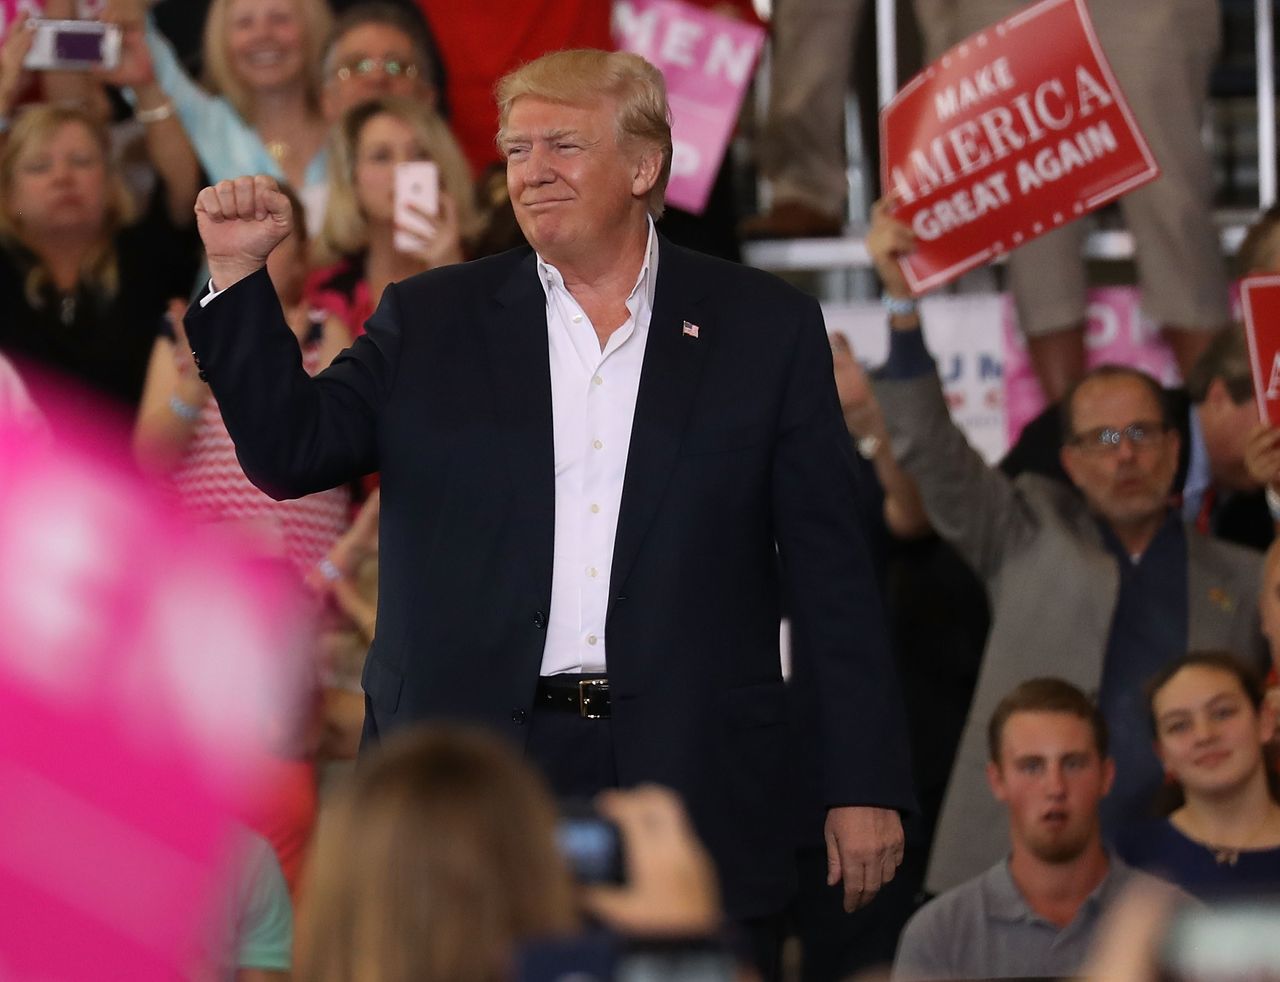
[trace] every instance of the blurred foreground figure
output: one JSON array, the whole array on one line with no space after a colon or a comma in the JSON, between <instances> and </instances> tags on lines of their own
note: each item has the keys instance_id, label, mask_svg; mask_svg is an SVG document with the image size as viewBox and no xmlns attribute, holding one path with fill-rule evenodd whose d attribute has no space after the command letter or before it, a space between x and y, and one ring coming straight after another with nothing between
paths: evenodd
<instances>
[{"instance_id":1,"label":"blurred foreground figure","mask_svg":"<svg viewBox=\"0 0 1280 982\"><path fill-rule=\"evenodd\" d=\"M94 979L106 971L135 980L228 977L237 969L245 910L225 897L225 862L237 846L230 815L255 778L242 761L258 759L270 722L286 715L296 648L290 593L274 570L244 562L228 543L181 525L119 462L71 451L0 417L0 648L0 907L22 915L0 920L4 978ZM77 420L51 420L58 433L76 433ZM287 938L287 911L278 911L275 938ZM42 408L61 402L42 392Z\"/></svg>"}]
</instances>

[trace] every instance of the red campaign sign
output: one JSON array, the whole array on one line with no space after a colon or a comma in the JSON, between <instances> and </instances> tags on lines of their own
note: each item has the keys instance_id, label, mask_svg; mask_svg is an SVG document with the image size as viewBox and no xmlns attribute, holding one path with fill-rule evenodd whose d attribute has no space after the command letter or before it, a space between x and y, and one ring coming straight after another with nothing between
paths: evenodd
<instances>
[{"instance_id":1,"label":"red campaign sign","mask_svg":"<svg viewBox=\"0 0 1280 982\"><path fill-rule=\"evenodd\" d=\"M1060 225L1065 224L1158 177L1159 168L1135 122L1098 43L1082 0L1042 0L966 39L912 79L881 112L882 187L897 194L893 215L914 228L918 246L901 264L914 293L930 290Z\"/></svg>"},{"instance_id":2,"label":"red campaign sign","mask_svg":"<svg viewBox=\"0 0 1280 982\"><path fill-rule=\"evenodd\" d=\"M1260 418L1269 422L1273 426L1280 426L1280 276L1266 275L1246 278L1241 285L1241 295L1255 391Z\"/></svg>"}]
</instances>

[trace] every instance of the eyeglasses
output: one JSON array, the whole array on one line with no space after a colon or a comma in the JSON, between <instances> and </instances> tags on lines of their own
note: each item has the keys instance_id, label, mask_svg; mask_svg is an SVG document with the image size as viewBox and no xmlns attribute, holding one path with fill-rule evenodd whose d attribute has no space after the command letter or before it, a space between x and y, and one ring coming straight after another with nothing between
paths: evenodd
<instances>
[{"instance_id":1,"label":"eyeglasses","mask_svg":"<svg viewBox=\"0 0 1280 982\"><path fill-rule=\"evenodd\" d=\"M418 74L417 64L395 58L382 58L365 56L348 61L340 66L335 73L339 80L346 81L355 76L365 77L371 74L380 67L387 76L394 77L416 78Z\"/></svg>"},{"instance_id":2,"label":"eyeglasses","mask_svg":"<svg viewBox=\"0 0 1280 982\"><path fill-rule=\"evenodd\" d=\"M1092 453L1108 453L1117 450L1125 438L1136 450L1153 444L1165 435L1167 428L1163 422L1152 420L1137 420L1120 429L1112 427L1102 427L1089 430L1071 437L1068 442L1081 450Z\"/></svg>"}]
</instances>

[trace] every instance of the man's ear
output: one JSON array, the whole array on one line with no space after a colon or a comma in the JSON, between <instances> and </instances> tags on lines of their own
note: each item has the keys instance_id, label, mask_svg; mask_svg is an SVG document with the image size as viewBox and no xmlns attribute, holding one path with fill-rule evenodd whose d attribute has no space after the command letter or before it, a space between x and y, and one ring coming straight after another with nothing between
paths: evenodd
<instances>
[{"instance_id":1,"label":"man's ear","mask_svg":"<svg viewBox=\"0 0 1280 982\"><path fill-rule=\"evenodd\" d=\"M644 197L651 191L658 181L662 166L663 155L660 147L653 146L642 148L637 157L634 171L633 184L633 195L638 198Z\"/></svg>"},{"instance_id":2,"label":"man's ear","mask_svg":"<svg viewBox=\"0 0 1280 982\"><path fill-rule=\"evenodd\" d=\"M1215 377L1210 382L1205 395L1204 403L1213 408L1223 408L1227 404L1234 406L1234 402L1224 380L1220 377Z\"/></svg>"},{"instance_id":3,"label":"man's ear","mask_svg":"<svg viewBox=\"0 0 1280 982\"><path fill-rule=\"evenodd\" d=\"M1108 756L1101 761L1102 766L1103 784L1102 793L1104 797L1109 793L1114 783L1115 775L1115 764L1112 757Z\"/></svg>"},{"instance_id":4,"label":"man's ear","mask_svg":"<svg viewBox=\"0 0 1280 982\"><path fill-rule=\"evenodd\" d=\"M988 761L986 767L986 775L989 787L994 797L1001 802L1007 801L1007 793L1000 765L993 761Z\"/></svg>"},{"instance_id":5,"label":"man's ear","mask_svg":"<svg viewBox=\"0 0 1280 982\"><path fill-rule=\"evenodd\" d=\"M1079 487L1080 482L1078 476L1076 465L1076 448L1070 445L1064 443L1059 452L1060 462L1063 468L1073 485Z\"/></svg>"}]
</instances>

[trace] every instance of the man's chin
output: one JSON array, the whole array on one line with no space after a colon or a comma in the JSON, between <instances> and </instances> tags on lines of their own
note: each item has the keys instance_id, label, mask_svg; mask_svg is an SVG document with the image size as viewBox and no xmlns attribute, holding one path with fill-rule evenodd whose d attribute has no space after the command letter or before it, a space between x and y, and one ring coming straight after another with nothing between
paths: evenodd
<instances>
[{"instance_id":1,"label":"man's chin","mask_svg":"<svg viewBox=\"0 0 1280 982\"><path fill-rule=\"evenodd\" d=\"M1041 862L1052 865L1061 865L1073 862L1079 858L1088 846L1089 836L1061 837L1054 836L1033 839L1027 843L1030 852Z\"/></svg>"}]
</instances>

